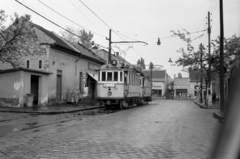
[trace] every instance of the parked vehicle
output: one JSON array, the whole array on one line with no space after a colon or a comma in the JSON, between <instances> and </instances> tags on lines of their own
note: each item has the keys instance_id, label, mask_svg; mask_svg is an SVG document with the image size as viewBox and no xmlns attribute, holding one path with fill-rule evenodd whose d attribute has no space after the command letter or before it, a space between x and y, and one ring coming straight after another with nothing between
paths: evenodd
<instances>
[{"instance_id":1,"label":"parked vehicle","mask_svg":"<svg viewBox=\"0 0 240 159\"><path fill-rule=\"evenodd\" d=\"M98 99L101 101L102 105L119 107L120 109L127 108L134 105L143 104L143 103L151 101L151 82L148 77L145 77L141 70L132 66L125 65L123 64L117 64L116 61L111 64L103 65L99 71L98 88L97 87L98 93Z\"/></svg>"}]
</instances>

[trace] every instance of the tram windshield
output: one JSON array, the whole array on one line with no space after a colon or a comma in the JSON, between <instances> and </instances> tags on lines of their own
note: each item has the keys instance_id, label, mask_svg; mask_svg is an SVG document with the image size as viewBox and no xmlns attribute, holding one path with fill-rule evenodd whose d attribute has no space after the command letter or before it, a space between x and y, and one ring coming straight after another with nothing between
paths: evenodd
<instances>
[{"instance_id":1,"label":"tram windshield","mask_svg":"<svg viewBox=\"0 0 240 159\"><path fill-rule=\"evenodd\" d=\"M113 81L111 82L122 82L123 80L123 72L121 71L102 71L101 74L101 81L105 82L105 81L109 82Z\"/></svg>"}]
</instances>

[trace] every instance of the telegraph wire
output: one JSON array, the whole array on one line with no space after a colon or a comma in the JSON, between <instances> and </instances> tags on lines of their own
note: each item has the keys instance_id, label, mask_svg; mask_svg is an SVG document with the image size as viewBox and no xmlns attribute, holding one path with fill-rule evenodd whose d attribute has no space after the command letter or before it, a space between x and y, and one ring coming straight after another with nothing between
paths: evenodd
<instances>
[{"instance_id":1,"label":"telegraph wire","mask_svg":"<svg viewBox=\"0 0 240 159\"><path fill-rule=\"evenodd\" d=\"M203 29L204 30L194 31L194 32L189 32L189 33L187 33L189 36L190 34L200 33L201 32L207 31L207 29ZM168 39L169 38L179 37L176 35L167 36L167 37L160 37L160 39ZM139 36L148 37L148 38L157 39L157 37L150 37L150 36L139 35ZM132 34L132 35L136 35L136 34ZM123 35L123 34L119 33L120 34ZM127 33L127 34L130 34L130 33ZM117 31L120 32L120 31ZM137 35L138 36L138 35Z\"/></svg>"},{"instance_id":2,"label":"telegraph wire","mask_svg":"<svg viewBox=\"0 0 240 159\"><path fill-rule=\"evenodd\" d=\"M83 2L80 0L78 1L81 3L90 11L100 20L110 29L119 37L123 40L125 40L115 31L105 22L90 8ZM130 46L129 43L128 45Z\"/></svg>"},{"instance_id":3,"label":"telegraph wire","mask_svg":"<svg viewBox=\"0 0 240 159\"><path fill-rule=\"evenodd\" d=\"M30 10L41 17L53 24L60 28L73 35L81 39L83 39L83 38L76 34L71 32L58 24L47 18L34 10L25 5L17 0L14 0L26 8Z\"/></svg>"},{"instance_id":4,"label":"telegraph wire","mask_svg":"<svg viewBox=\"0 0 240 159\"><path fill-rule=\"evenodd\" d=\"M78 8L79 7L77 7L73 4L71 0L68 1L72 4L72 6L76 8L76 10L84 16L96 29L103 34L98 28L97 26L92 23L92 21L90 21L90 19L81 12Z\"/></svg>"},{"instance_id":5,"label":"telegraph wire","mask_svg":"<svg viewBox=\"0 0 240 159\"><path fill-rule=\"evenodd\" d=\"M104 37L106 37L102 35L92 31L82 26L75 22L63 15L58 12L44 3L39 0L38 1L45 6L59 15L71 22L75 24L76 25L77 25L82 28L86 30L91 31L91 32L100 36Z\"/></svg>"},{"instance_id":6,"label":"telegraph wire","mask_svg":"<svg viewBox=\"0 0 240 159\"><path fill-rule=\"evenodd\" d=\"M112 28L107 24L96 14L84 3L80 0L78 1L81 3L87 8L97 17L99 18L97 19L99 19L107 26L109 27L107 28Z\"/></svg>"}]
</instances>

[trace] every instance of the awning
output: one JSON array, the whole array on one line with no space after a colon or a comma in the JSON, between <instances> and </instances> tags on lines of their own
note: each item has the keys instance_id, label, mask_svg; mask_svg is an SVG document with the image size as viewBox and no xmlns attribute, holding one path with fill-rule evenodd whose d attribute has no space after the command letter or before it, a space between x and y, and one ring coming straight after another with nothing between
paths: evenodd
<instances>
[{"instance_id":1,"label":"awning","mask_svg":"<svg viewBox=\"0 0 240 159\"><path fill-rule=\"evenodd\" d=\"M96 73L91 73L87 72L87 74L91 76L91 77L97 81L98 81L98 74Z\"/></svg>"}]
</instances>

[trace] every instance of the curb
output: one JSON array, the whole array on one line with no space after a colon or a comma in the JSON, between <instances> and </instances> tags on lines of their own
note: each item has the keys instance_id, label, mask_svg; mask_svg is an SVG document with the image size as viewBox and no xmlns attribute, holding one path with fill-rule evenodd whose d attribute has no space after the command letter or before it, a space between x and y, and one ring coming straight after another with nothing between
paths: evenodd
<instances>
[{"instance_id":1,"label":"curb","mask_svg":"<svg viewBox=\"0 0 240 159\"><path fill-rule=\"evenodd\" d=\"M195 101L193 102L201 108L204 109L219 109L221 108L217 107L212 106L208 107L203 104L198 103L198 102Z\"/></svg>"},{"instance_id":2,"label":"curb","mask_svg":"<svg viewBox=\"0 0 240 159\"><path fill-rule=\"evenodd\" d=\"M194 103L200 107L200 108L207 109L207 108L203 106L203 105L199 103L194 101Z\"/></svg>"},{"instance_id":3,"label":"curb","mask_svg":"<svg viewBox=\"0 0 240 159\"><path fill-rule=\"evenodd\" d=\"M221 121L225 120L223 119L225 118L220 115L216 113L213 113L213 117L219 119Z\"/></svg>"},{"instance_id":4,"label":"curb","mask_svg":"<svg viewBox=\"0 0 240 159\"><path fill-rule=\"evenodd\" d=\"M95 109L99 108L103 108L106 106L97 106L95 107L83 108L71 110L67 110L53 111L36 111L20 110L6 110L0 109L0 112L17 113L29 113L41 115L49 115L58 114L71 113L81 111Z\"/></svg>"}]
</instances>

